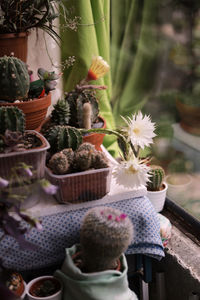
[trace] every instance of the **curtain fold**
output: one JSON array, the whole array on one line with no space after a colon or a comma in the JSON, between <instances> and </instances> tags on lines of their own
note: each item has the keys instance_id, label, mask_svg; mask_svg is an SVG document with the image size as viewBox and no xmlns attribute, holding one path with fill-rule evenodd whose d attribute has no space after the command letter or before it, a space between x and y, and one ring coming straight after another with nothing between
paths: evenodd
<instances>
[{"instance_id":1,"label":"curtain fold","mask_svg":"<svg viewBox=\"0 0 200 300\"><path fill-rule=\"evenodd\" d=\"M76 32L68 28L61 32L61 36L63 41L62 46L62 61L64 61L70 56L75 56L76 60L74 66L64 70L64 91L69 91L73 89L78 82L86 76L91 60L94 55L101 55L110 65L110 0L71 0L66 2L66 6L69 13L69 18L72 19L76 16L80 17L80 24ZM107 128L114 128L115 126L114 120L110 103L111 91L111 75L109 73L95 83L109 86L105 91L100 91L99 95L100 99L99 98L100 113L106 120ZM115 156L117 153L117 144L115 141L115 137L109 136L104 137L104 144L109 151ZM63 24L63 20L61 20L61 24Z\"/></svg>"},{"instance_id":2,"label":"curtain fold","mask_svg":"<svg viewBox=\"0 0 200 300\"><path fill-rule=\"evenodd\" d=\"M156 26L158 14L158 0L122 0L111 0L111 65L113 88L112 103L115 120L118 125L122 123L121 115L126 116L130 115L139 110L142 109L150 94L154 84L157 56L158 45L157 38L157 28Z\"/></svg>"}]
</instances>

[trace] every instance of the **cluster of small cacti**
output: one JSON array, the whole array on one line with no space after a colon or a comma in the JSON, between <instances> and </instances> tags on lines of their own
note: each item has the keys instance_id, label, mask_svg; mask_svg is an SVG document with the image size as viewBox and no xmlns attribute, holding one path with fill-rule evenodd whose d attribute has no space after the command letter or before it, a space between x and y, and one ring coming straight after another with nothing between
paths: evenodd
<instances>
[{"instance_id":1,"label":"cluster of small cacti","mask_svg":"<svg viewBox=\"0 0 200 300\"><path fill-rule=\"evenodd\" d=\"M60 175L70 173L72 172L85 171L89 169L96 169L107 168L108 166L108 160L104 153L97 151L93 145L89 143L82 143L76 151L74 151L70 148L64 149L63 150L59 152L54 154L49 161L48 165L54 174Z\"/></svg>"},{"instance_id":2,"label":"cluster of small cacti","mask_svg":"<svg viewBox=\"0 0 200 300\"><path fill-rule=\"evenodd\" d=\"M72 148L72 150L75 150L81 145L82 141L82 136L79 130L75 128L68 126L55 125L55 126L44 132L44 135L47 139L50 144L51 148L50 150L52 154L60 151L66 148Z\"/></svg>"},{"instance_id":3,"label":"cluster of small cacti","mask_svg":"<svg viewBox=\"0 0 200 300\"><path fill-rule=\"evenodd\" d=\"M83 263L84 268L86 268L88 272L96 272L115 268L117 260L121 255L127 249L133 238L133 226L131 221L126 214L122 213L120 210L109 207L96 207L89 210L84 217L80 232L81 255Z\"/></svg>"},{"instance_id":4,"label":"cluster of small cacti","mask_svg":"<svg viewBox=\"0 0 200 300\"><path fill-rule=\"evenodd\" d=\"M0 100L4 100L8 102L13 102L17 99L19 100L23 99L27 97L30 85L29 73L28 72L27 67L25 63L19 59L15 57L9 57L5 56L0 58Z\"/></svg>"},{"instance_id":5,"label":"cluster of small cacti","mask_svg":"<svg viewBox=\"0 0 200 300\"><path fill-rule=\"evenodd\" d=\"M0 109L0 134L4 135L4 134L6 130L15 131L24 132L25 128L25 118L24 114L21 110L16 107L12 106L1 106Z\"/></svg>"},{"instance_id":6,"label":"cluster of small cacti","mask_svg":"<svg viewBox=\"0 0 200 300\"><path fill-rule=\"evenodd\" d=\"M152 191L159 191L162 186L165 175L165 173L164 169L160 166L155 165L151 165L150 167L150 171L147 173L150 175L149 180L149 182L147 182L147 190Z\"/></svg>"}]
</instances>

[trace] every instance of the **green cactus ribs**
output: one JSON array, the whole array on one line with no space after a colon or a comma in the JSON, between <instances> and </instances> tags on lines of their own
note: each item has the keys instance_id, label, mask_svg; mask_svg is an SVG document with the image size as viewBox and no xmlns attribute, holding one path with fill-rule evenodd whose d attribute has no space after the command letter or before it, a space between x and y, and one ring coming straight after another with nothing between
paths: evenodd
<instances>
[{"instance_id":1,"label":"green cactus ribs","mask_svg":"<svg viewBox=\"0 0 200 300\"><path fill-rule=\"evenodd\" d=\"M67 126L66 126L57 125L52 127L49 131L45 132L44 135L46 137L50 144L51 148L51 153L55 153L60 151L66 148L71 148L74 150L76 150L82 142L82 136L79 130L75 128Z\"/></svg>"},{"instance_id":2,"label":"green cactus ribs","mask_svg":"<svg viewBox=\"0 0 200 300\"><path fill-rule=\"evenodd\" d=\"M120 210L109 207L96 207L89 210L84 217L84 219L81 228L80 235L81 251L83 263L84 266L88 272L96 272L115 268L117 259L120 257L123 252L127 249L133 238L133 226L131 221L127 215L123 214Z\"/></svg>"},{"instance_id":3,"label":"green cactus ribs","mask_svg":"<svg viewBox=\"0 0 200 300\"><path fill-rule=\"evenodd\" d=\"M155 165L151 165L150 167L150 171L148 172L150 176L149 178L149 182L147 184L147 189L150 191L158 191L162 188L162 184L165 176L165 172L163 168L159 166Z\"/></svg>"},{"instance_id":4,"label":"green cactus ribs","mask_svg":"<svg viewBox=\"0 0 200 300\"><path fill-rule=\"evenodd\" d=\"M51 115L51 122L56 125L68 125L70 116L70 108L68 102L62 99L61 99L53 106L54 108Z\"/></svg>"},{"instance_id":5,"label":"green cactus ribs","mask_svg":"<svg viewBox=\"0 0 200 300\"><path fill-rule=\"evenodd\" d=\"M4 134L6 130L15 131L15 132L18 131L23 133L25 129L25 118L24 114L21 110L16 107L12 106L4 106L0 107L0 134L4 135Z\"/></svg>"},{"instance_id":6,"label":"green cactus ribs","mask_svg":"<svg viewBox=\"0 0 200 300\"><path fill-rule=\"evenodd\" d=\"M30 83L28 71L26 66L24 62L19 59L15 57L9 57L5 56L0 58L0 100L4 100L8 102L14 102L16 99L21 100L26 98L28 94Z\"/></svg>"}]
</instances>

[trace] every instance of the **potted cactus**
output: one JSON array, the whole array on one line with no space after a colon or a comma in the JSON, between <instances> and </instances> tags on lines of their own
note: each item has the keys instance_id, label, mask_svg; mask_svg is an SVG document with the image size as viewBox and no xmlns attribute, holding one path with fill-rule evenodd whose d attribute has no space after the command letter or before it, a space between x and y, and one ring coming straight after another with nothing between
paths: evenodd
<instances>
[{"instance_id":1,"label":"potted cactus","mask_svg":"<svg viewBox=\"0 0 200 300\"><path fill-rule=\"evenodd\" d=\"M160 166L154 165L150 165L150 169L148 172L149 176L149 180L147 183L147 195L149 199L152 203L155 208L156 211L158 212L162 211L162 210L164 206L166 195L168 186L166 182L163 181L165 176L165 172L163 168Z\"/></svg>"},{"instance_id":2,"label":"potted cactus","mask_svg":"<svg viewBox=\"0 0 200 300\"><path fill-rule=\"evenodd\" d=\"M44 175L44 171L46 156L47 149L49 148L49 144L47 140L39 133L35 131L31 130L25 131L25 117L22 111L14 106L2 106L0 109L0 177L9 178L11 174L11 170L13 166L17 163L22 162L33 166L34 174L33 178L42 178Z\"/></svg>"},{"instance_id":3,"label":"potted cactus","mask_svg":"<svg viewBox=\"0 0 200 300\"><path fill-rule=\"evenodd\" d=\"M111 207L106 207L101 206L90 209L85 215L81 226L80 235L80 244L66 250L66 257L61 270L56 271L55 276L62 280L64 288L63 293L65 299L82 299L86 300L93 299L97 299L108 300L113 299L136 300L137 296L128 288L127 271L127 264L125 256L123 252L127 249L133 238L133 226L131 220L119 210Z\"/></svg>"},{"instance_id":4,"label":"potted cactus","mask_svg":"<svg viewBox=\"0 0 200 300\"><path fill-rule=\"evenodd\" d=\"M30 83L29 75L26 64L17 58L12 56L10 57L5 56L0 58L0 106L15 106L22 110L26 116L26 129L30 130L34 130L38 128L43 120L45 119L48 107L51 105L51 96L50 91L55 88L56 84L54 80L58 79L58 75L53 72L48 72L40 67L38 70L38 75L40 79Z\"/></svg>"},{"instance_id":5,"label":"potted cactus","mask_svg":"<svg viewBox=\"0 0 200 300\"><path fill-rule=\"evenodd\" d=\"M27 296L29 300L38 300L42 299L49 300L61 300L62 298L62 285L60 281L56 278L52 276L41 276L30 281L27 285Z\"/></svg>"},{"instance_id":6,"label":"potted cactus","mask_svg":"<svg viewBox=\"0 0 200 300\"><path fill-rule=\"evenodd\" d=\"M53 154L47 163L46 174L46 178L53 184L60 186L55 196L59 203L64 203L69 202L76 203L98 199L104 196L110 191L111 169L109 167L108 160L104 153L95 149L94 145L87 143L81 143L82 139L80 132L75 128L60 126L58 126L51 129L48 137L51 147L50 149ZM58 133L54 131L57 129Z\"/></svg>"},{"instance_id":7,"label":"potted cactus","mask_svg":"<svg viewBox=\"0 0 200 300\"><path fill-rule=\"evenodd\" d=\"M0 16L1 20L0 25L0 56L9 55L13 52L15 56L21 59L26 63L27 55L27 40L31 29L39 28L49 34L52 38L58 42L60 38L57 33L54 29L53 21L60 16L57 12L57 9L61 11L65 10L62 0L51 0L47 1L43 0L38 1L26 0L28 1L14 0L8 0L0 2Z\"/></svg>"},{"instance_id":8,"label":"potted cactus","mask_svg":"<svg viewBox=\"0 0 200 300\"><path fill-rule=\"evenodd\" d=\"M96 93L97 90L102 90L106 89L106 86L97 85L89 84L89 81L98 79L106 74L109 70L109 65L100 57L94 57L86 78L76 85L75 89L65 94L65 99L61 100L55 105L51 115L42 126L42 134L50 128L55 125L64 125L71 126L77 128L91 129L92 128L105 128L106 124L105 120L99 115L99 105ZM83 135L83 141L88 142L94 144L97 150L101 150L100 147L103 141L105 134L101 133L94 132L92 133Z\"/></svg>"}]
</instances>

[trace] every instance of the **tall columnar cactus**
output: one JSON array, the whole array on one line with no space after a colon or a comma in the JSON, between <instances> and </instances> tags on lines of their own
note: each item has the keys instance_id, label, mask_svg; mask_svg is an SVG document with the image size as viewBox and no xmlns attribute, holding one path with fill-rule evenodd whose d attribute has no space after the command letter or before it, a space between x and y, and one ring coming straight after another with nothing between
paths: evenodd
<instances>
[{"instance_id":1,"label":"tall columnar cactus","mask_svg":"<svg viewBox=\"0 0 200 300\"><path fill-rule=\"evenodd\" d=\"M51 120L53 124L60 125L68 125L70 116L70 110L69 105L65 100L61 99L54 105L54 108L51 114Z\"/></svg>"},{"instance_id":2,"label":"tall columnar cactus","mask_svg":"<svg viewBox=\"0 0 200 300\"><path fill-rule=\"evenodd\" d=\"M58 152L66 148L72 148L72 150L76 150L82 142L82 136L79 130L75 128L67 126L63 126L58 125L54 126L44 133L45 138L46 137L50 144L51 148L51 152L54 153Z\"/></svg>"},{"instance_id":3,"label":"tall columnar cactus","mask_svg":"<svg viewBox=\"0 0 200 300\"><path fill-rule=\"evenodd\" d=\"M147 189L150 191L159 191L162 186L163 181L165 176L165 172L163 168L159 166L155 165L151 165L150 167L150 171L148 172L150 176L149 178L149 182L147 184Z\"/></svg>"},{"instance_id":4,"label":"tall columnar cactus","mask_svg":"<svg viewBox=\"0 0 200 300\"><path fill-rule=\"evenodd\" d=\"M17 99L21 100L22 99L26 98L29 90L30 83L28 71L26 66L24 62L19 59L15 57L9 57L5 56L0 58L0 100L4 100L8 102L13 102Z\"/></svg>"},{"instance_id":5,"label":"tall columnar cactus","mask_svg":"<svg viewBox=\"0 0 200 300\"><path fill-rule=\"evenodd\" d=\"M116 209L108 207L96 207L89 210L84 217L80 233L80 239L82 255L83 265L87 272L96 272L115 268L117 260L120 256L127 248L131 242L133 238L133 226L131 220L124 214L120 211Z\"/></svg>"},{"instance_id":6,"label":"tall columnar cactus","mask_svg":"<svg viewBox=\"0 0 200 300\"><path fill-rule=\"evenodd\" d=\"M12 106L3 106L1 107L0 108L0 134L4 135L4 134L6 130L14 131L18 131L23 133L25 129L25 118L24 114L21 110L16 107Z\"/></svg>"},{"instance_id":7,"label":"tall columnar cactus","mask_svg":"<svg viewBox=\"0 0 200 300\"><path fill-rule=\"evenodd\" d=\"M89 122L84 119L85 118L83 117L88 118L88 114L84 113L83 112L85 103L89 103L90 105L90 112L91 124L93 124L97 119L99 113L98 102L95 95L95 92L87 89L82 88L84 89L76 89L71 92L66 94L65 101L69 104L70 108L70 116L69 125L72 126L80 128L84 128L84 124Z\"/></svg>"}]
</instances>

